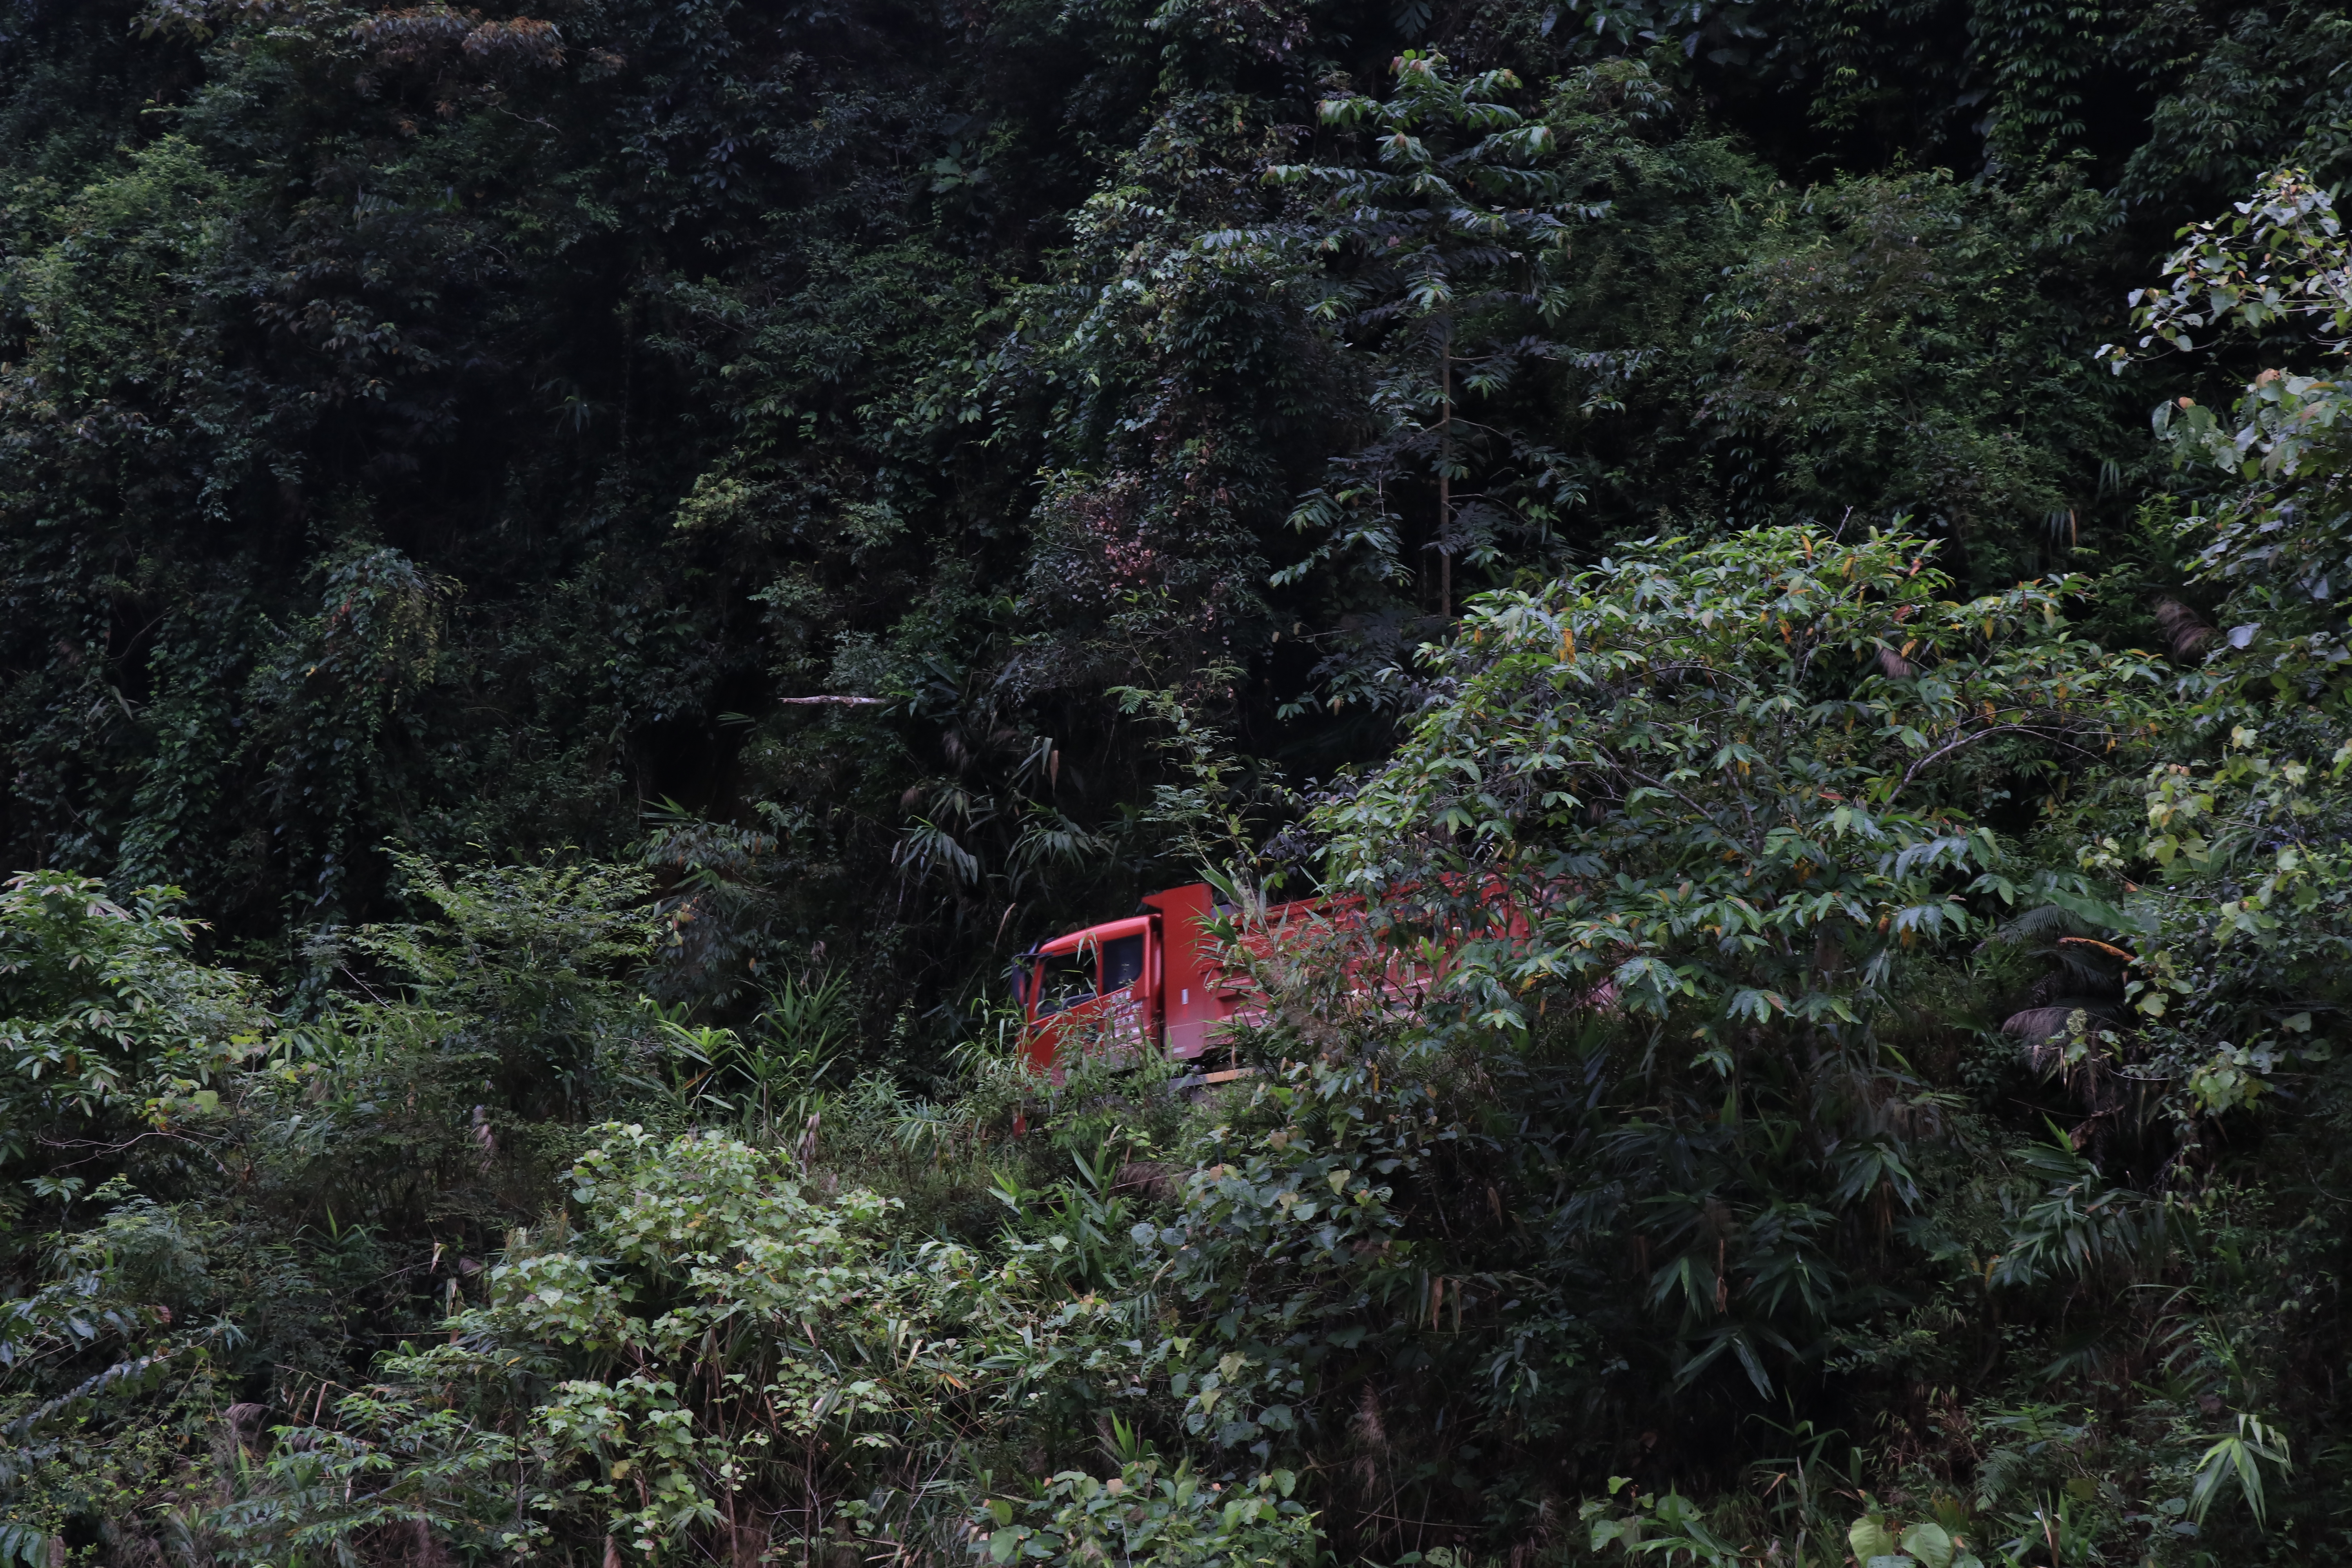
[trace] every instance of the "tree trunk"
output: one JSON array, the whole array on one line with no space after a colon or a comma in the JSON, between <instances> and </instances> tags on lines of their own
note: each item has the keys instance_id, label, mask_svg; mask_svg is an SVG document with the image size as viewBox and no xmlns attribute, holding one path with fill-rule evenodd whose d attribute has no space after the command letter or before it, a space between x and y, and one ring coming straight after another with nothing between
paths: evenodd
<instances>
[{"instance_id":1,"label":"tree trunk","mask_svg":"<svg viewBox=\"0 0 2352 1568\"><path fill-rule=\"evenodd\" d=\"M1440 618L1451 620L1451 516L1450 480L1451 360L1450 339L1441 353L1442 403L1440 425L1438 536L1437 545L1440 566Z\"/></svg>"}]
</instances>

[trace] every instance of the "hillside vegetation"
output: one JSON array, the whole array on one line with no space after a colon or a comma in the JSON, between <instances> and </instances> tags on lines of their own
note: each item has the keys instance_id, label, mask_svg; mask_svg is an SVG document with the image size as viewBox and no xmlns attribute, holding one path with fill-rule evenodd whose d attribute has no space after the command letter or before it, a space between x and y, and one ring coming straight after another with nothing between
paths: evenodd
<instances>
[{"instance_id":1,"label":"hillside vegetation","mask_svg":"<svg viewBox=\"0 0 2352 1568\"><path fill-rule=\"evenodd\" d=\"M2352 984L2352 247L2334 200L2352 164L2352 24L2329 5L2180 3L1129 0L558 0L518 10L345 0L16 0L0 7L0 837L19 873L0 887L0 1568L991 1563L2231 1568L2352 1553L2352 1072L2339 1046ZM1001 975L1014 952L1205 876L1264 1006L1229 1038L1245 1077L1212 1089L1115 1050L1029 1071ZM1321 891L1368 911L1241 942L1270 902ZM1436 974L1408 1005L1368 973Z\"/></svg>"}]
</instances>

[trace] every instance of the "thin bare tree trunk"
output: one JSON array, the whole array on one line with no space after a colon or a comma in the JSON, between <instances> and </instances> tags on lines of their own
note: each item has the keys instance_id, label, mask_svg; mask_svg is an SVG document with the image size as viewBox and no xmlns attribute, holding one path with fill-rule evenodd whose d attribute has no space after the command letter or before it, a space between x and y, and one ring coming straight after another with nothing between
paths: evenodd
<instances>
[{"instance_id":1,"label":"thin bare tree trunk","mask_svg":"<svg viewBox=\"0 0 2352 1568\"><path fill-rule=\"evenodd\" d=\"M1451 620L1451 512L1450 488L1451 359L1449 340L1441 353L1442 400L1439 474L1438 552L1440 559L1440 618Z\"/></svg>"}]
</instances>

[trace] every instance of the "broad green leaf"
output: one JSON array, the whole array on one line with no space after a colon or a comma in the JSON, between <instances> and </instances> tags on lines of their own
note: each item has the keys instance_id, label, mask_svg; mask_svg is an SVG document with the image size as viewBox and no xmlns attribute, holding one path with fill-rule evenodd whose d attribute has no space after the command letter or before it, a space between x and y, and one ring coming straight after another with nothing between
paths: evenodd
<instances>
[{"instance_id":1,"label":"broad green leaf","mask_svg":"<svg viewBox=\"0 0 2352 1568\"><path fill-rule=\"evenodd\" d=\"M1855 1557L1867 1563L1874 1558L1895 1554L1897 1543L1882 1515L1864 1515L1853 1522L1848 1532L1848 1541Z\"/></svg>"},{"instance_id":2,"label":"broad green leaf","mask_svg":"<svg viewBox=\"0 0 2352 1568\"><path fill-rule=\"evenodd\" d=\"M1927 1568L1951 1568L1955 1552L1954 1542L1947 1531L1940 1525L1931 1521L1922 1521L1910 1527L1901 1537L1901 1549L1918 1560Z\"/></svg>"}]
</instances>

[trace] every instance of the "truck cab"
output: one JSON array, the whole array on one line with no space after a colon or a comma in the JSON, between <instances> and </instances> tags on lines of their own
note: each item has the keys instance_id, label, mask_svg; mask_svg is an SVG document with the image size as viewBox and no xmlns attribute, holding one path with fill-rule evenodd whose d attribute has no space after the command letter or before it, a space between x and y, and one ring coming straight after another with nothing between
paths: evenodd
<instances>
[{"instance_id":1,"label":"truck cab","mask_svg":"<svg viewBox=\"0 0 2352 1568\"><path fill-rule=\"evenodd\" d=\"M1206 883L1196 883L1149 895L1135 916L1087 927L1038 945L1016 958L1011 977L1013 996L1024 1014L1024 1050L1033 1069L1050 1073L1066 1038L1114 1049L1156 1050L1181 1060L1196 1061L1210 1052L1212 1027L1234 1015L1239 999L1220 973L1215 942L1203 928L1215 913L1214 893Z\"/></svg>"}]
</instances>

